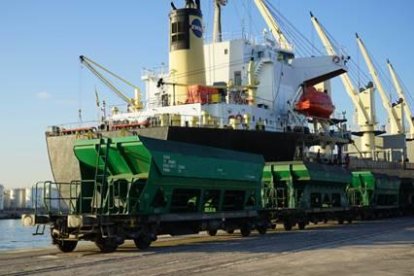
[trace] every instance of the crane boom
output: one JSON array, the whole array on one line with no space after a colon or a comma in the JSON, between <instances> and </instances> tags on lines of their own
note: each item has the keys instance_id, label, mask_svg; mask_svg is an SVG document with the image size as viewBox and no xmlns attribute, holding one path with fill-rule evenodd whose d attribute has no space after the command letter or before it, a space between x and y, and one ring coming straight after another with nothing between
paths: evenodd
<instances>
[{"instance_id":1,"label":"crane boom","mask_svg":"<svg viewBox=\"0 0 414 276\"><path fill-rule=\"evenodd\" d=\"M222 40L222 35L221 16L221 6L225 6L227 4L227 0L214 0L214 8L215 6L214 13L214 21L213 36L214 42L221 42Z\"/></svg>"},{"instance_id":2,"label":"crane boom","mask_svg":"<svg viewBox=\"0 0 414 276\"><path fill-rule=\"evenodd\" d=\"M78 58L80 58L81 63L87 68L99 79L108 87L119 97L126 103L132 105L136 109L142 109L142 104L140 100L140 89L136 86L123 78L112 72L101 65L90 59L82 55ZM131 87L137 92L135 98L130 98L123 93L117 88L106 78L99 71L94 68L96 67L100 69L112 76L118 79L127 85Z\"/></svg>"},{"instance_id":3,"label":"crane boom","mask_svg":"<svg viewBox=\"0 0 414 276\"><path fill-rule=\"evenodd\" d=\"M364 107L364 105L358 95L358 91L355 88L350 78L348 72L340 75L341 80L347 92L359 114L362 114L367 124L375 124L375 122L371 122L371 118ZM316 31L323 44L326 51L328 55L337 56L338 54L335 50L332 43L323 29L322 25L321 25L316 17L311 13L311 20Z\"/></svg>"},{"instance_id":4,"label":"crane boom","mask_svg":"<svg viewBox=\"0 0 414 276\"><path fill-rule=\"evenodd\" d=\"M401 134L405 133L401 118L398 115L392 105L389 98L388 98L385 90L382 85L380 81L376 70L369 54L361 38L356 33L356 40L361 52L368 67L370 74L373 79L375 85L380 94L383 105L386 111L391 122L391 129L392 134L396 134L395 132Z\"/></svg>"},{"instance_id":5,"label":"crane boom","mask_svg":"<svg viewBox=\"0 0 414 276\"><path fill-rule=\"evenodd\" d=\"M262 16L266 22L277 42L278 41L279 43L281 48L285 50L292 51L292 46L285 35L283 33L277 22L273 16L272 15L268 7L265 2L265 0L254 0L255 4Z\"/></svg>"},{"instance_id":6,"label":"crane boom","mask_svg":"<svg viewBox=\"0 0 414 276\"><path fill-rule=\"evenodd\" d=\"M374 128L376 124L375 113L375 106L373 96L373 87L368 87L360 93L354 86L348 73L343 73L340 77L343 84L348 95L351 99L355 108L356 108L360 127L361 140L360 141L360 147L365 157L372 157L372 154L375 149L375 138L376 132ZM328 55L337 56L338 54L323 27L317 19L311 12L311 20L316 31Z\"/></svg>"},{"instance_id":7,"label":"crane boom","mask_svg":"<svg viewBox=\"0 0 414 276\"><path fill-rule=\"evenodd\" d=\"M407 101L406 100L405 94L403 90L397 74L393 66L389 60L387 60L387 66L388 68L393 81L394 86L399 96L402 100L403 107L404 109L404 113L409 126L409 134L411 139L413 139L414 137L414 124L413 120L412 113L409 106Z\"/></svg>"}]
</instances>

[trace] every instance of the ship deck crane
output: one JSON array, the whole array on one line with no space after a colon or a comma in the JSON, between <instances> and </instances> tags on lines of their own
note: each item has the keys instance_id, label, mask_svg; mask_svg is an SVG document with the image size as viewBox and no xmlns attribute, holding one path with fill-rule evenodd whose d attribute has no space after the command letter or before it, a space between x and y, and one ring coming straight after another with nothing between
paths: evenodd
<instances>
[{"instance_id":1,"label":"ship deck crane","mask_svg":"<svg viewBox=\"0 0 414 276\"><path fill-rule=\"evenodd\" d=\"M375 109L373 97L373 87L368 87L359 93L359 92L355 87L348 73L345 73L340 75L341 80L349 97L357 111L358 117L358 122L360 125L360 133L354 133L355 135L362 136L361 141L361 152L364 152L366 157L370 157L374 149L375 151L375 135L383 133L375 130L376 121L375 116ZM310 12L312 23L328 55L335 56L339 56L323 27L315 16Z\"/></svg>"},{"instance_id":2,"label":"ship deck crane","mask_svg":"<svg viewBox=\"0 0 414 276\"><path fill-rule=\"evenodd\" d=\"M222 36L221 17L221 6L225 6L227 4L227 0L214 0L214 21L213 36L214 42L221 42L222 40Z\"/></svg>"},{"instance_id":3,"label":"ship deck crane","mask_svg":"<svg viewBox=\"0 0 414 276\"><path fill-rule=\"evenodd\" d=\"M403 119L401 106L400 104L392 104L390 100L387 96L387 94L380 80L376 69L366 48L361 38L356 33L356 40L365 61L369 70L370 74L373 79L375 85L381 96L381 100L390 120L391 134L405 134ZM397 112L398 108L401 112Z\"/></svg>"},{"instance_id":4,"label":"ship deck crane","mask_svg":"<svg viewBox=\"0 0 414 276\"><path fill-rule=\"evenodd\" d=\"M367 112L364 104L358 96L358 92L355 88L350 78L348 73L343 73L345 74L340 75L341 80L358 113L362 114L367 123L374 124L376 123L371 120L372 117ZM311 13L311 20L316 31L323 44L324 47L328 55L334 56L338 56L338 53L336 52L332 43L325 32L322 26L316 17Z\"/></svg>"},{"instance_id":5,"label":"ship deck crane","mask_svg":"<svg viewBox=\"0 0 414 276\"><path fill-rule=\"evenodd\" d=\"M414 138L414 125L413 116L407 101L406 100L405 94L401 84L399 80L399 78L393 66L389 60L387 60L387 66L388 68L393 81L394 86L400 98L401 100L402 98L402 103L407 122L408 122L409 129L407 137L408 139L413 140Z\"/></svg>"},{"instance_id":6,"label":"ship deck crane","mask_svg":"<svg viewBox=\"0 0 414 276\"><path fill-rule=\"evenodd\" d=\"M281 48L282 49L287 51L292 52L293 49L291 44L283 33L277 22L273 16L272 16L268 6L266 3L266 0L254 0L256 6L266 22L266 23L270 29L276 41L278 41Z\"/></svg>"},{"instance_id":7,"label":"ship deck crane","mask_svg":"<svg viewBox=\"0 0 414 276\"><path fill-rule=\"evenodd\" d=\"M134 111L142 109L143 105L141 99L141 93L140 88L133 84L116 74L94 61L82 55L78 58L80 58L81 63L87 68L99 79L119 97L125 102L131 106ZM103 74L98 71L95 67L96 67L107 73L112 76L129 86L133 88L135 93L135 98L130 98L113 85Z\"/></svg>"}]
</instances>

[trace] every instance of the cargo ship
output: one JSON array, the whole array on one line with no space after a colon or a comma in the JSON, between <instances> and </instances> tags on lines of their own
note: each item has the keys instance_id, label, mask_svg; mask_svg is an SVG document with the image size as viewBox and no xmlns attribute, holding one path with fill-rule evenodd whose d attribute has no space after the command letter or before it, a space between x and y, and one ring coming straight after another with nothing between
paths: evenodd
<instances>
[{"instance_id":1,"label":"cargo ship","mask_svg":"<svg viewBox=\"0 0 414 276\"><path fill-rule=\"evenodd\" d=\"M146 86L145 97L136 89L135 98L129 98L111 84L98 69L122 79L86 56L81 56L81 62L126 102L127 108L123 111L116 107L96 125L72 128L56 126L46 133L50 160L55 180L35 183L36 193L43 190L45 211L39 211L36 204L34 213L22 215L23 224L29 226L37 225L36 234L44 234L46 225L50 226L52 241L63 252L70 252L75 249L79 240L93 241L103 253L113 252L126 240L133 240L138 249L144 250L162 234L176 235L193 234L205 231L213 237L221 229L232 235L236 229L246 238L255 229L261 235L281 222L287 232L297 225L303 231L307 224L337 220L339 225L354 219L372 219L413 213L414 181L412 164L406 162L380 162L374 145L365 153L361 152L351 165L348 148L345 157L343 150L351 142L344 118L334 119L333 114L335 107L330 97L329 79L347 72L347 57L334 55L315 57L296 57L292 46L278 26L274 9L267 0L255 0L254 2L271 30L260 43L246 38L222 41L220 9L227 1L216 0L214 38L211 43L205 43L200 1L186 0L184 8L179 9L171 2L170 23L170 56L168 73L146 72L143 77ZM362 130L363 141L375 141L374 124L365 120ZM60 192L57 197L47 193L53 186ZM371 103L366 104L370 110L368 118L374 118ZM405 151L401 149L399 158L405 158ZM404 132L400 130L399 134L405 141ZM369 86L367 99L373 92ZM387 151L393 161L393 151ZM58 203L55 211L52 202Z\"/></svg>"},{"instance_id":2,"label":"cargo ship","mask_svg":"<svg viewBox=\"0 0 414 276\"><path fill-rule=\"evenodd\" d=\"M74 142L80 138L113 137L136 135L209 146L264 155L265 161L287 161L313 150L315 154L330 154L335 151L340 160L342 145L349 143L349 134L345 131L343 118L333 119L334 106L330 98L329 80L347 71L346 65L347 59L339 56L296 57L292 44L283 33L274 17L275 11L269 2L264 0L254 1L269 28L260 39L253 39L246 36L225 40L221 28L221 9L227 1L214 1L215 9L213 37L212 42L205 42L201 1L186 0L182 9L172 3L169 15L169 69L163 72L147 70L142 76L145 87L145 94L137 89L134 98L126 96L112 86L98 70L102 69L117 77L105 68L87 57L81 55L81 62L119 95L125 102L125 108L113 107L108 115L95 125L63 126L53 126L45 133L51 167L55 182L68 182L74 179L80 179L81 172L73 151Z\"/></svg>"}]
</instances>

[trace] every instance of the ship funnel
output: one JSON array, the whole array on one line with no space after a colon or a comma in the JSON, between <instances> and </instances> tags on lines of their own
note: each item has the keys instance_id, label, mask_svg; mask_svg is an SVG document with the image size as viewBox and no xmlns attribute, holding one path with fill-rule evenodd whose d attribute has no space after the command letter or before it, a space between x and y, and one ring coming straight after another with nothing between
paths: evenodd
<instances>
[{"instance_id":1,"label":"ship funnel","mask_svg":"<svg viewBox=\"0 0 414 276\"><path fill-rule=\"evenodd\" d=\"M170 75L169 82L173 84L173 89L169 89L170 105L182 103L186 102L187 92L187 87L194 84L205 85L205 73L204 50L202 15L200 7L200 1L186 0L186 4L184 8L180 8L172 9L169 15L170 21L170 41L169 64L169 71Z\"/></svg>"}]
</instances>

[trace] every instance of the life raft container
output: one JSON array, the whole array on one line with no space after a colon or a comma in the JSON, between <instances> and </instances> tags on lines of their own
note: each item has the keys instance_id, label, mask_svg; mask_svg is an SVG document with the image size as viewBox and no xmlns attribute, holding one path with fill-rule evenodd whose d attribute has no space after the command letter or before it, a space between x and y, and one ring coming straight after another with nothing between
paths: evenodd
<instances>
[{"instance_id":1,"label":"life raft container","mask_svg":"<svg viewBox=\"0 0 414 276\"><path fill-rule=\"evenodd\" d=\"M312 117L329 118L333 112L335 108L329 95L323 92L318 91L313 87L305 87L304 92L297 103L295 105L295 110L300 113Z\"/></svg>"}]
</instances>

